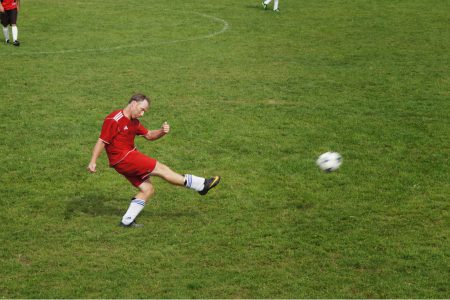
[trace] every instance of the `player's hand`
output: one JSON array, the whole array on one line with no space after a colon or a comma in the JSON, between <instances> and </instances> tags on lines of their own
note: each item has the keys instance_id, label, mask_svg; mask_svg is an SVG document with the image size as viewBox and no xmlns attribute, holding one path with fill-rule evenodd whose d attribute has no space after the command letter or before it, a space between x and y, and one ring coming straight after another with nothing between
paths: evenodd
<instances>
[{"instance_id":1,"label":"player's hand","mask_svg":"<svg viewBox=\"0 0 450 300\"><path fill-rule=\"evenodd\" d=\"M0 3L0 13L4 13L4 9L2 5Z\"/></svg>"},{"instance_id":2,"label":"player's hand","mask_svg":"<svg viewBox=\"0 0 450 300\"><path fill-rule=\"evenodd\" d=\"M166 122L164 122L161 127L162 130L164 134L165 134L169 133L170 129L170 125Z\"/></svg>"},{"instance_id":3,"label":"player's hand","mask_svg":"<svg viewBox=\"0 0 450 300\"><path fill-rule=\"evenodd\" d=\"M91 163L93 162L89 163L89 164L87 168L90 173L95 173L96 171L96 163Z\"/></svg>"}]
</instances>

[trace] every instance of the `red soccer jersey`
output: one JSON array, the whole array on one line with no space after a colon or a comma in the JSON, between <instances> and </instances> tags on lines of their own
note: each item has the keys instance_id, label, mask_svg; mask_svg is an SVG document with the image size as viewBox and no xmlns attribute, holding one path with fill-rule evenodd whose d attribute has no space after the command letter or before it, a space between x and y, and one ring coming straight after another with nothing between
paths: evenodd
<instances>
[{"instance_id":1,"label":"red soccer jersey","mask_svg":"<svg viewBox=\"0 0 450 300\"><path fill-rule=\"evenodd\" d=\"M12 10L17 8L17 5L15 0L4 0L2 1L1 2L1 3L4 9L7 10Z\"/></svg>"},{"instance_id":2,"label":"red soccer jersey","mask_svg":"<svg viewBox=\"0 0 450 300\"><path fill-rule=\"evenodd\" d=\"M130 120L124 115L122 110L116 110L107 116L104 121L100 135L100 139L106 144L105 147L108 157L110 166L113 166L122 160L131 152L135 150L134 139L136 135L146 135L149 130L144 127L137 119Z\"/></svg>"}]
</instances>

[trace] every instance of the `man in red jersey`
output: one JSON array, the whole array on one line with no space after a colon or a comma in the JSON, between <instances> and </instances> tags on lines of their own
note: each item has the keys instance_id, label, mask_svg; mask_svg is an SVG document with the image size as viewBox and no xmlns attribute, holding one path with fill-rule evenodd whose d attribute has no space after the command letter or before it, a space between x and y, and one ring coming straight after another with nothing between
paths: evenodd
<instances>
[{"instance_id":1,"label":"man in red jersey","mask_svg":"<svg viewBox=\"0 0 450 300\"><path fill-rule=\"evenodd\" d=\"M20 5L20 0L0 0L0 17L3 28L3 32L6 44L10 43L9 36L9 31L8 26L10 24L13 38L13 46L17 46L21 45L18 39L17 19L18 12Z\"/></svg>"},{"instance_id":2,"label":"man in red jersey","mask_svg":"<svg viewBox=\"0 0 450 300\"><path fill-rule=\"evenodd\" d=\"M158 130L148 130L139 122L138 118L142 117L149 109L150 99L142 94L136 94L131 97L127 106L122 110L117 110L108 115L104 120L100 136L93 150L91 160L88 166L88 170L92 173L96 172L96 160L105 148L109 161L109 165L121 174L140 190L132 199L128 209L119 225L126 227L138 227L142 225L136 223L135 220L137 216L142 210L147 202L154 192L154 188L151 182L151 176L157 176L162 178L173 185L183 186L198 191L201 195L205 195L208 191L219 183L221 177L215 176L207 179L189 174L181 175L173 171L168 167L160 162L139 152L134 145L134 140L135 136L142 136L146 139L151 141L156 140L169 133L170 127L166 121Z\"/></svg>"}]
</instances>

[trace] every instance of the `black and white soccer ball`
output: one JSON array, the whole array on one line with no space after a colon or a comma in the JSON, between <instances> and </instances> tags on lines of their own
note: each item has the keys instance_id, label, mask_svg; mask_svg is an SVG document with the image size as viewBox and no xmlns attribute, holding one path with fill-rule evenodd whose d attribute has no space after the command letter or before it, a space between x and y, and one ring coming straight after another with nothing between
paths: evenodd
<instances>
[{"instance_id":1,"label":"black and white soccer ball","mask_svg":"<svg viewBox=\"0 0 450 300\"><path fill-rule=\"evenodd\" d=\"M326 172L331 172L336 170L341 166L342 162L342 157L339 153L335 152L327 152L322 154L321 154L318 158L316 162L320 169Z\"/></svg>"}]
</instances>

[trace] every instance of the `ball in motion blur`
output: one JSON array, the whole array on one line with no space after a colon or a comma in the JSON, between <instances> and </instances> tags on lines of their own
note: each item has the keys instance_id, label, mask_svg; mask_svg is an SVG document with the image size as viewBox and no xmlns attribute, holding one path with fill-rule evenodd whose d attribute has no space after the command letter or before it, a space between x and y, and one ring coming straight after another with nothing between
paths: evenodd
<instances>
[{"instance_id":1,"label":"ball in motion blur","mask_svg":"<svg viewBox=\"0 0 450 300\"><path fill-rule=\"evenodd\" d=\"M342 157L339 153L335 152L327 152L322 154L321 154L318 158L316 162L320 169L326 172L331 172L336 170L341 166L342 162Z\"/></svg>"}]
</instances>

